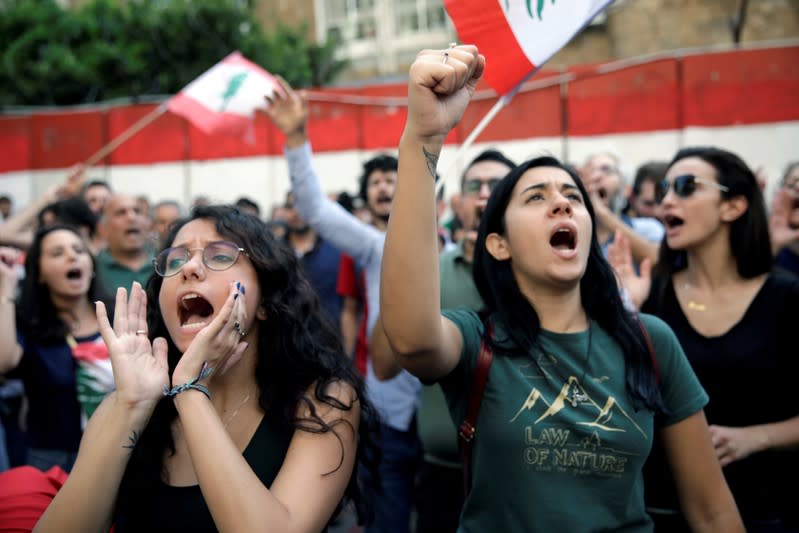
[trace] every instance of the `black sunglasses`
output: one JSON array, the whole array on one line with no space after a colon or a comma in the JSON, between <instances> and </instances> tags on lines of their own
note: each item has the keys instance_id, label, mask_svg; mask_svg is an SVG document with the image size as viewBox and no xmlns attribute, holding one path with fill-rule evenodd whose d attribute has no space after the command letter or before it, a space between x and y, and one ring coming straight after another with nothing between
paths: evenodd
<instances>
[{"instance_id":1,"label":"black sunglasses","mask_svg":"<svg viewBox=\"0 0 799 533\"><path fill-rule=\"evenodd\" d=\"M729 188L712 180L701 178L691 174L678 176L672 181L665 179L660 182L656 187L655 192L655 203L660 204L668 193L669 189L673 187L675 194L681 198L686 198L692 195L697 189L697 183L714 187L723 192L728 192Z\"/></svg>"},{"instance_id":2,"label":"black sunglasses","mask_svg":"<svg viewBox=\"0 0 799 533\"><path fill-rule=\"evenodd\" d=\"M486 179L473 179L467 180L464 184L464 192L468 194L474 194L479 193L484 185L488 185L489 192L492 192L497 185L501 180L501 178L488 178Z\"/></svg>"}]
</instances>

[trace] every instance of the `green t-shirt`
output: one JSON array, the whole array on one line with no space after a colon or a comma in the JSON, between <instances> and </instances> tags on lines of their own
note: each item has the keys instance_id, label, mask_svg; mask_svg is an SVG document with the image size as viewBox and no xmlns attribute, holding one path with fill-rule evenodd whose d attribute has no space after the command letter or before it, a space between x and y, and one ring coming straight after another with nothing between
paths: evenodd
<instances>
[{"instance_id":1,"label":"green t-shirt","mask_svg":"<svg viewBox=\"0 0 799 533\"><path fill-rule=\"evenodd\" d=\"M539 346L520 354L495 354L481 404L472 456L472 489L461 514L460 532L574 532L609 531L650 532L653 527L644 507L642 467L652 447L654 414L645 409L636 410L625 389L623 356L616 342L593 321L589 331L564 334L542 331L537 342ZM671 414L663 424L673 424L702 409L708 400L673 333L665 323L653 316L641 315L657 353L663 399ZM461 361L454 371L440 381L454 419L463 420L484 324L473 310L459 309L442 313L456 324L464 338ZM495 338L503 338L502 326L496 325Z\"/></svg>"},{"instance_id":2,"label":"green t-shirt","mask_svg":"<svg viewBox=\"0 0 799 533\"><path fill-rule=\"evenodd\" d=\"M137 281L145 288L148 280L154 271L152 263L152 257L149 257L137 271L132 270L124 265L117 262L106 249L101 251L96 258L98 274L103 285L108 293L112 296L116 294L117 288L122 287L130 291L133 282Z\"/></svg>"}]
</instances>

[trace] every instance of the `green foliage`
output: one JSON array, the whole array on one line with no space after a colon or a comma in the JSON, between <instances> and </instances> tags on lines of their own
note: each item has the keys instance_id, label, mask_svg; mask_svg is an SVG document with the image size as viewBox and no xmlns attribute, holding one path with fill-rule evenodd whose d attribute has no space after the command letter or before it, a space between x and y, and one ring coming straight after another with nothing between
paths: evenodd
<instances>
[{"instance_id":1,"label":"green foliage","mask_svg":"<svg viewBox=\"0 0 799 533\"><path fill-rule=\"evenodd\" d=\"M173 94L235 49L273 73L281 75L295 87L320 86L331 82L347 64L334 58L337 43L331 41L319 46L307 40L304 26L295 28L282 26L266 34L247 6L237 8L228 0L94 0L75 10L64 10L53 0L0 0L0 106L23 105L64 105L94 102L119 97L135 98L148 94Z\"/></svg>"}]
</instances>

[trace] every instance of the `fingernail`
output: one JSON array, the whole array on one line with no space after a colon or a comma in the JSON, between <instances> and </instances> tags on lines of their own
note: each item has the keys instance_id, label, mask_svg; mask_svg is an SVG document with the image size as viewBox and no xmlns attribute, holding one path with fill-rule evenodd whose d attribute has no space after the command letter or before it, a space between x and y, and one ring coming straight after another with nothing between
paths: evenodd
<instances>
[{"instance_id":1,"label":"fingernail","mask_svg":"<svg viewBox=\"0 0 799 533\"><path fill-rule=\"evenodd\" d=\"M239 293L236 293L233 298L234 298L235 301L239 296Z\"/></svg>"},{"instance_id":2,"label":"fingernail","mask_svg":"<svg viewBox=\"0 0 799 533\"><path fill-rule=\"evenodd\" d=\"M240 285L240 290L241 294L246 294L245 287L242 285Z\"/></svg>"},{"instance_id":3,"label":"fingernail","mask_svg":"<svg viewBox=\"0 0 799 533\"><path fill-rule=\"evenodd\" d=\"M241 284L240 286L240 282L236 281L235 283L237 290L240 290Z\"/></svg>"}]
</instances>

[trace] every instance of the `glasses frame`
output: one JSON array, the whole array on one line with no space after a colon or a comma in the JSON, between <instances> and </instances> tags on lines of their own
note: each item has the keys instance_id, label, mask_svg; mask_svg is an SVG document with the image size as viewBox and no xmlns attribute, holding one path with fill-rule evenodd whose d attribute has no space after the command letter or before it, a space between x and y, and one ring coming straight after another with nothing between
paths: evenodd
<instances>
[{"instance_id":1,"label":"glasses frame","mask_svg":"<svg viewBox=\"0 0 799 533\"><path fill-rule=\"evenodd\" d=\"M488 187L490 194L496 188L503 178L496 178L482 179L477 177L468 179L464 182L463 189L464 194L469 195L478 195L484 186ZM469 184L478 182L480 184L478 188L472 190Z\"/></svg>"},{"instance_id":2,"label":"glasses frame","mask_svg":"<svg viewBox=\"0 0 799 533\"><path fill-rule=\"evenodd\" d=\"M170 247L163 250L152 260L152 262L155 273L164 278L172 277L180 273L196 251L201 251L201 260L204 266L212 271L219 272L227 270L234 266L241 255L249 257L248 252L243 248L232 242L221 240L207 243L205 247L199 248L189 248L185 246L180 246ZM215 268L209 265L205 255L205 251L212 246L218 244L223 244L230 245L231 249L234 249L238 252L232 262L227 266L223 268ZM166 254L167 258L172 251L181 249L185 251L186 259L179 269L170 274L163 274L159 271L158 262L160 257Z\"/></svg>"},{"instance_id":3,"label":"glasses frame","mask_svg":"<svg viewBox=\"0 0 799 533\"><path fill-rule=\"evenodd\" d=\"M665 198L672 189L679 198L688 198L696 192L696 185L697 183L713 187L722 192L729 192L729 187L721 184L713 180L699 177L693 174L684 174L676 177L671 181L664 179L659 182L655 190L655 203L660 206Z\"/></svg>"}]
</instances>

